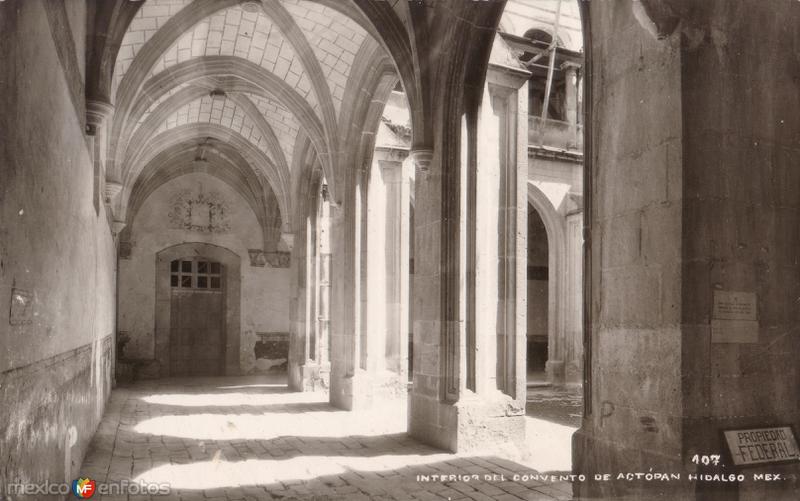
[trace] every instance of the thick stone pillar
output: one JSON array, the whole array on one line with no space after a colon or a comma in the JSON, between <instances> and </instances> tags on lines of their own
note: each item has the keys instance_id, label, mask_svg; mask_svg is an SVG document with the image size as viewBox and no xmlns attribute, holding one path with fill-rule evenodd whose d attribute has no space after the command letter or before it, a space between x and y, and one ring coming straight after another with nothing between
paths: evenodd
<instances>
[{"instance_id":1,"label":"thick stone pillar","mask_svg":"<svg viewBox=\"0 0 800 501\"><path fill-rule=\"evenodd\" d=\"M370 406L372 397L371 383L367 369L367 340L363 326L365 320L364 301L363 247L365 243L365 214L364 173L360 170L354 169L350 172L342 206L331 206L332 269L331 274L331 330L330 334L331 384L330 400L332 405L348 410Z\"/></svg>"},{"instance_id":2,"label":"thick stone pillar","mask_svg":"<svg viewBox=\"0 0 800 501\"><path fill-rule=\"evenodd\" d=\"M525 233L527 214L526 179L523 173L527 172L527 71L491 66L478 116L461 124L461 168L453 171L452 145L430 154L413 152L417 165L415 186L414 383L410 398L410 434L424 441L457 452L503 450L517 455L524 443L526 250ZM455 131L449 130L443 136L451 138Z\"/></svg>"},{"instance_id":3,"label":"thick stone pillar","mask_svg":"<svg viewBox=\"0 0 800 501\"><path fill-rule=\"evenodd\" d=\"M445 449L456 450L458 446L458 414L455 406L460 388L466 381L466 377L458 378L462 362L463 343L466 337L463 320L447 320L442 303L445 259L442 253L444 210L445 206L441 199L444 193L441 152L436 159L433 150L417 150L410 153L416 168L415 180L414 253L413 335L414 339L413 388L409 395L409 433L419 440ZM451 202L447 206L454 221L458 222L464 219L460 206ZM465 302L456 288L448 291L454 297L456 305ZM456 244L460 241L456 225L447 236ZM456 262L452 265L456 270L465 268Z\"/></svg>"},{"instance_id":4,"label":"thick stone pillar","mask_svg":"<svg viewBox=\"0 0 800 501\"><path fill-rule=\"evenodd\" d=\"M798 59L785 56L800 35L800 6L795 2L776 2L708 0L684 10L685 2L590 2L589 8L591 87L587 104L591 118L587 213L591 273L587 288L590 322L586 416L575 438L574 470L590 477L593 473L654 471L677 473L735 473L728 459L722 431L800 423L796 394L800 393L798 322L800 223L800 186L797 169L800 96L797 85ZM686 499L797 499L796 483L646 482L575 483L576 495L585 496ZM747 318L724 320L724 303L733 291L739 294ZM756 473L799 474L797 463L746 469L747 478ZM723 454L722 465L704 467L691 462L695 454Z\"/></svg>"}]
</instances>

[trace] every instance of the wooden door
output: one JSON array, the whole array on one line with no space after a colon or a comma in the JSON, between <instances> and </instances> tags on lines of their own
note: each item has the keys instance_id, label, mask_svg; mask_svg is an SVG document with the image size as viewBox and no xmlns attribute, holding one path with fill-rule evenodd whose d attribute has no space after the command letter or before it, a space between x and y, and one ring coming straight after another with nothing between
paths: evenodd
<instances>
[{"instance_id":1,"label":"wooden door","mask_svg":"<svg viewBox=\"0 0 800 501\"><path fill-rule=\"evenodd\" d=\"M186 258L172 261L170 271L171 289L170 372L171 376L215 376L223 374L224 352L224 317L223 268L221 264L201 258Z\"/></svg>"}]
</instances>

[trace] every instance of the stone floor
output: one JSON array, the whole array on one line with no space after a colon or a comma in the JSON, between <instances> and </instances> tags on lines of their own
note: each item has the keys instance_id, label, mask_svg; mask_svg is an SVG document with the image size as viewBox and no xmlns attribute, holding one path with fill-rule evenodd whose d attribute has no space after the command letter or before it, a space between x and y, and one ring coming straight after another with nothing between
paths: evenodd
<instances>
[{"instance_id":1,"label":"stone floor","mask_svg":"<svg viewBox=\"0 0 800 501\"><path fill-rule=\"evenodd\" d=\"M580 427L583 408L583 396L581 387L562 387L538 386L527 389L526 415L577 429Z\"/></svg>"},{"instance_id":2,"label":"stone floor","mask_svg":"<svg viewBox=\"0 0 800 501\"><path fill-rule=\"evenodd\" d=\"M535 461L514 462L496 457L458 456L428 447L406 436L406 410L398 406L361 412L343 412L328 405L322 394L290 393L282 381L263 378L220 378L148 382L116 389L80 473L98 482L96 499L269 500L362 500L520 500L571 499L571 484L551 479L522 477L514 481L514 474L533 476ZM144 485L169 484L168 495L102 495L101 488L116 488L127 480L129 494ZM434 480L432 475L455 475L446 481Z\"/></svg>"}]
</instances>

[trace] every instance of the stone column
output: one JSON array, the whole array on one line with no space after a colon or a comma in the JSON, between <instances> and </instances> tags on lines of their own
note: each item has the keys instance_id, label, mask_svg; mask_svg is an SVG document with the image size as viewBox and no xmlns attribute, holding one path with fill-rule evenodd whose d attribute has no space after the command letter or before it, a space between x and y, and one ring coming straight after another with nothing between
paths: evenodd
<instances>
[{"instance_id":1,"label":"stone column","mask_svg":"<svg viewBox=\"0 0 800 501\"><path fill-rule=\"evenodd\" d=\"M332 404L343 409L363 408L370 405L372 396L370 376L367 371L367 355L368 345L363 326L366 315L363 307L364 301L363 250L365 231L364 224L365 200L363 187L363 171L356 169L349 172L342 205L332 209L331 228L332 261L331 276L331 387L330 400Z\"/></svg>"},{"instance_id":2,"label":"stone column","mask_svg":"<svg viewBox=\"0 0 800 501\"><path fill-rule=\"evenodd\" d=\"M294 391L307 391L312 389L313 371L309 360L310 338L313 333L312 313L313 303L313 281L312 276L314 268L314 227L310 216L306 216L294 242L291 255L292 289L295 293L291 303L292 319L288 371L289 387Z\"/></svg>"},{"instance_id":3,"label":"stone column","mask_svg":"<svg viewBox=\"0 0 800 501\"><path fill-rule=\"evenodd\" d=\"M581 384L583 376L583 314L582 310L583 302L583 212L577 212L566 216L566 237L565 276L564 280L565 286L564 303L562 307L566 310L564 316L565 323L563 331L565 336L563 349L564 371L564 382L568 384Z\"/></svg>"},{"instance_id":4,"label":"stone column","mask_svg":"<svg viewBox=\"0 0 800 501\"><path fill-rule=\"evenodd\" d=\"M320 368L320 377L324 386L329 387L330 359L329 347L330 341L330 275L331 260L330 217L331 209L329 196L326 185L323 185L320 200L317 237L318 272L317 277L317 326L316 330L317 338L317 358Z\"/></svg>"},{"instance_id":5,"label":"stone column","mask_svg":"<svg viewBox=\"0 0 800 501\"><path fill-rule=\"evenodd\" d=\"M491 68L479 115L460 124L461 162L455 161L453 145L458 143L454 124L448 124L442 136L452 142L433 152L411 152L417 164L415 220L414 333L414 383L410 398L410 434L424 441L455 452L503 450L516 454L524 443L526 246L524 239L527 214L526 178L517 174L527 170L527 71Z\"/></svg>"},{"instance_id":6,"label":"stone column","mask_svg":"<svg viewBox=\"0 0 800 501\"><path fill-rule=\"evenodd\" d=\"M570 62L565 62L561 67L564 72L565 78L565 106L566 120L573 128L578 122L578 80L577 71L580 65Z\"/></svg>"},{"instance_id":7,"label":"stone column","mask_svg":"<svg viewBox=\"0 0 800 501\"><path fill-rule=\"evenodd\" d=\"M579 136L582 132L578 126L578 102L579 98L578 91L579 87L578 82L578 73L579 65L571 62L565 62L562 66L565 76L565 108L566 120L569 124L570 128L571 136L569 147L577 149L580 143Z\"/></svg>"}]
</instances>

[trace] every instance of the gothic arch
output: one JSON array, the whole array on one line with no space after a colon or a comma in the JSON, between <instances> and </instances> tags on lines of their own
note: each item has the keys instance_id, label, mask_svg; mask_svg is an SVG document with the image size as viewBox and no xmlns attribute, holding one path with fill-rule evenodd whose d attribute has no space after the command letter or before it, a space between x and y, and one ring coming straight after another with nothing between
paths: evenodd
<instances>
[{"instance_id":1,"label":"gothic arch","mask_svg":"<svg viewBox=\"0 0 800 501\"><path fill-rule=\"evenodd\" d=\"M565 326L566 288L565 280L566 272L566 231L563 220L545 194L535 185L528 183L528 202L539 214L544 224L548 240L548 343L551 355L554 349L565 336Z\"/></svg>"}]
</instances>

